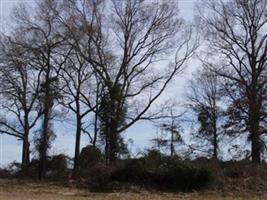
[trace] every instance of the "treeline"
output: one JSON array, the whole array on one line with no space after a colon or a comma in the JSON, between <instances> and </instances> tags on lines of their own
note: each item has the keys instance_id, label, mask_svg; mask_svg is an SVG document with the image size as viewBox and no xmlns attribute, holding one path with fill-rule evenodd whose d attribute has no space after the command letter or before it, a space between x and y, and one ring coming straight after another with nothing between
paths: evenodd
<instances>
[{"instance_id":1,"label":"treeline","mask_svg":"<svg viewBox=\"0 0 267 200\"><path fill-rule=\"evenodd\" d=\"M127 153L127 146L122 135L124 131L141 120L151 120L156 122L162 130L171 134L165 138L159 137L154 140L158 146L170 146L171 157L175 157L177 145L186 145L190 150L197 151L202 149L210 151L213 158L218 159L226 137L233 138L245 136L251 145L251 158L254 163L260 163L265 149L265 136L267 132L267 2L263 0L233 0L223 1L205 0L198 8L198 18L193 25L188 25L179 15L177 2L136 0L115 1L91 0L41 0L31 9L23 5L15 7L12 13L12 24L6 33L1 33L1 48L0 52L1 106L0 132L17 138L22 141L22 169L27 170L31 166L30 157L32 146L37 154L39 179L44 179L50 164L49 157L49 150L57 132L52 126L56 119L63 119L67 115L74 117L76 128L74 166L74 172L80 171L83 160L80 151L81 134L87 134L90 139L90 144L95 150L100 149L104 155L104 164L111 167L115 165L121 156ZM183 105L185 114L172 103L159 106L158 101L175 78L187 67L187 63L195 54L202 65L191 81L187 90L186 101ZM189 125L188 116L194 123L194 130L185 132L195 141L196 145L186 144L181 133L183 128ZM165 164L176 165L164 160ZM165 180L167 176L161 176Z\"/></svg>"}]
</instances>

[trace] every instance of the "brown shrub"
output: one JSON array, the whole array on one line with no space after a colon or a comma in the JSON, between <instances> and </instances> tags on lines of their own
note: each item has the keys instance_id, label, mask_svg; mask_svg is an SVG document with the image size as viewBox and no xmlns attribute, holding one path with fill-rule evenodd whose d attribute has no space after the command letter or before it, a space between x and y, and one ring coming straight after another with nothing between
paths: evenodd
<instances>
[{"instance_id":1,"label":"brown shrub","mask_svg":"<svg viewBox=\"0 0 267 200\"><path fill-rule=\"evenodd\" d=\"M85 168L85 170L102 161L102 155L100 150L92 146L89 146L89 145L83 148L82 149L79 158L80 167L83 171Z\"/></svg>"}]
</instances>

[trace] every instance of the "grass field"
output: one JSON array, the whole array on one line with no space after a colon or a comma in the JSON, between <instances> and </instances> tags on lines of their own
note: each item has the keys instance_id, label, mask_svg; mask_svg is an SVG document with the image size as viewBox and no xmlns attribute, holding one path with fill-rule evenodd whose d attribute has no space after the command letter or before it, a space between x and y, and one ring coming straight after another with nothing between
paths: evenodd
<instances>
[{"instance_id":1,"label":"grass field","mask_svg":"<svg viewBox=\"0 0 267 200\"><path fill-rule=\"evenodd\" d=\"M178 194L166 193L152 192L140 190L136 189L130 192L97 193L91 193L87 191L81 190L74 188L60 186L52 183L38 183L36 182L26 183L22 181L14 180L10 180L0 179L0 200L181 200L240 200L244 199L249 200L266 200L267 196L259 195L254 195L254 198L250 195L241 194L237 196L233 194L222 194L224 193L216 194L215 192L209 193L198 193Z\"/></svg>"}]
</instances>

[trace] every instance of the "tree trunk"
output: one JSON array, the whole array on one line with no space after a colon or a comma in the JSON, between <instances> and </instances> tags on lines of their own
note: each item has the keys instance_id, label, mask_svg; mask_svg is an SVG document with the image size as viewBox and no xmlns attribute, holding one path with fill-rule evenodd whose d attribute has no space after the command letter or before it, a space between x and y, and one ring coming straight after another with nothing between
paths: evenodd
<instances>
[{"instance_id":1,"label":"tree trunk","mask_svg":"<svg viewBox=\"0 0 267 200\"><path fill-rule=\"evenodd\" d=\"M76 118L77 122L76 129L76 134L75 149L74 165L74 172L78 172L76 171L79 170L79 160L80 148L80 144L81 132L82 124L81 119L79 113L77 113L77 120Z\"/></svg>"},{"instance_id":2,"label":"tree trunk","mask_svg":"<svg viewBox=\"0 0 267 200\"><path fill-rule=\"evenodd\" d=\"M261 105L257 97L256 83L254 83L249 93L249 110L248 125L248 129L250 133L251 145L251 152L252 162L255 163L260 163L261 161L261 144L259 131L260 123L260 115ZM252 81L255 82L257 81Z\"/></svg>"},{"instance_id":3,"label":"tree trunk","mask_svg":"<svg viewBox=\"0 0 267 200\"><path fill-rule=\"evenodd\" d=\"M112 121L110 125L110 133L109 133L110 135L109 140L110 138L109 145L109 161L110 165L115 164L113 163L117 160L118 146L118 140L117 125L116 120L112 119L111 121Z\"/></svg>"},{"instance_id":4,"label":"tree trunk","mask_svg":"<svg viewBox=\"0 0 267 200\"><path fill-rule=\"evenodd\" d=\"M251 144L252 154L251 152L252 162L255 163L260 163L261 161L261 145L259 136L255 134L256 135L252 135L251 138Z\"/></svg>"},{"instance_id":5,"label":"tree trunk","mask_svg":"<svg viewBox=\"0 0 267 200\"><path fill-rule=\"evenodd\" d=\"M213 158L217 160L218 158L218 137L217 133L218 135L217 130L217 117L216 113L215 115L216 111L214 111L213 122Z\"/></svg>"},{"instance_id":6,"label":"tree trunk","mask_svg":"<svg viewBox=\"0 0 267 200\"><path fill-rule=\"evenodd\" d=\"M28 168L30 161L30 157L29 153L30 155L29 147L30 145L28 139L28 135L25 134L24 137L23 142L22 157L22 169L24 170Z\"/></svg>"},{"instance_id":7,"label":"tree trunk","mask_svg":"<svg viewBox=\"0 0 267 200\"><path fill-rule=\"evenodd\" d=\"M29 145L30 147L29 138L29 129L30 131L28 119L28 114L26 113L24 117L24 136L23 141L22 158L22 169L25 170L28 168L30 161L30 156Z\"/></svg>"},{"instance_id":8,"label":"tree trunk","mask_svg":"<svg viewBox=\"0 0 267 200\"><path fill-rule=\"evenodd\" d=\"M49 138L49 128L50 112L53 105L53 99L50 89L50 80L49 73L50 73L49 69L48 69L46 77L46 81L44 89L45 89L44 110L43 114L44 116L43 127L40 148L40 152L39 171L39 178L40 180L44 178L45 178L46 168L47 153Z\"/></svg>"},{"instance_id":9,"label":"tree trunk","mask_svg":"<svg viewBox=\"0 0 267 200\"><path fill-rule=\"evenodd\" d=\"M171 152L171 157L173 157L174 153L174 123L172 119L171 130L171 150L170 148Z\"/></svg>"},{"instance_id":10,"label":"tree trunk","mask_svg":"<svg viewBox=\"0 0 267 200\"><path fill-rule=\"evenodd\" d=\"M98 132L98 116L99 115L95 114L94 125L94 137L92 143L92 144L95 149L96 145L97 138Z\"/></svg>"},{"instance_id":11,"label":"tree trunk","mask_svg":"<svg viewBox=\"0 0 267 200\"><path fill-rule=\"evenodd\" d=\"M218 150L216 149L218 149L217 134L218 133L214 133L213 142L213 158L217 160L218 158Z\"/></svg>"},{"instance_id":12,"label":"tree trunk","mask_svg":"<svg viewBox=\"0 0 267 200\"><path fill-rule=\"evenodd\" d=\"M109 154L110 146L109 144L110 140L109 136L110 138L110 131L109 126L108 128L106 123L105 132L105 163L107 167L109 164Z\"/></svg>"},{"instance_id":13,"label":"tree trunk","mask_svg":"<svg viewBox=\"0 0 267 200\"><path fill-rule=\"evenodd\" d=\"M45 177L46 169L47 151L48 142L49 128L49 109L46 104L46 106L44 114L44 118L43 131L41 141L40 157L39 170L39 179L43 179Z\"/></svg>"}]
</instances>

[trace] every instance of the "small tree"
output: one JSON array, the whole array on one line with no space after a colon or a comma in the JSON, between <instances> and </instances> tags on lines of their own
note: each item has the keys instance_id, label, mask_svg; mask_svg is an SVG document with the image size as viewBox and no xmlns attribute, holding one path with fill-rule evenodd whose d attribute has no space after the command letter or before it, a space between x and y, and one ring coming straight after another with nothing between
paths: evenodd
<instances>
[{"instance_id":1,"label":"small tree","mask_svg":"<svg viewBox=\"0 0 267 200\"><path fill-rule=\"evenodd\" d=\"M190 119L192 114L196 116L196 120L199 124L196 137L202 139L207 140L211 145L212 153L212 157L216 159L218 158L218 155L220 138L223 132L222 127L223 114L224 114L220 104L222 104L221 99L222 101L222 88L220 83L219 78L216 73L213 72L206 68L203 68L200 72L200 69L193 77L190 83L189 90L187 94L187 99L189 103L187 104L194 113L190 113Z\"/></svg>"},{"instance_id":2,"label":"small tree","mask_svg":"<svg viewBox=\"0 0 267 200\"><path fill-rule=\"evenodd\" d=\"M170 103L168 101L164 103L168 105L167 106L165 105L159 113L161 114L156 117L156 120L160 120L161 121L159 125L155 125L160 129L160 133L157 138L151 140L155 143L159 150L163 147L169 149L170 155L171 157L175 155L175 146L184 144L184 139L183 141L182 134L183 130L181 124L184 113L180 114L177 113L181 112L177 109L178 107L175 102Z\"/></svg>"},{"instance_id":3,"label":"small tree","mask_svg":"<svg viewBox=\"0 0 267 200\"><path fill-rule=\"evenodd\" d=\"M162 147L170 150L170 156L172 157L176 154L175 150L175 146L178 145L183 144L184 141L183 140L181 134L182 130L181 126L177 125L176 126L173 120L171 123L172 124L165 124L167 123L160 124L160 136L159 134L157 138L151 140L156 144L156 145L159 151L160 151Z\"/></svg>"}]
</instances>

